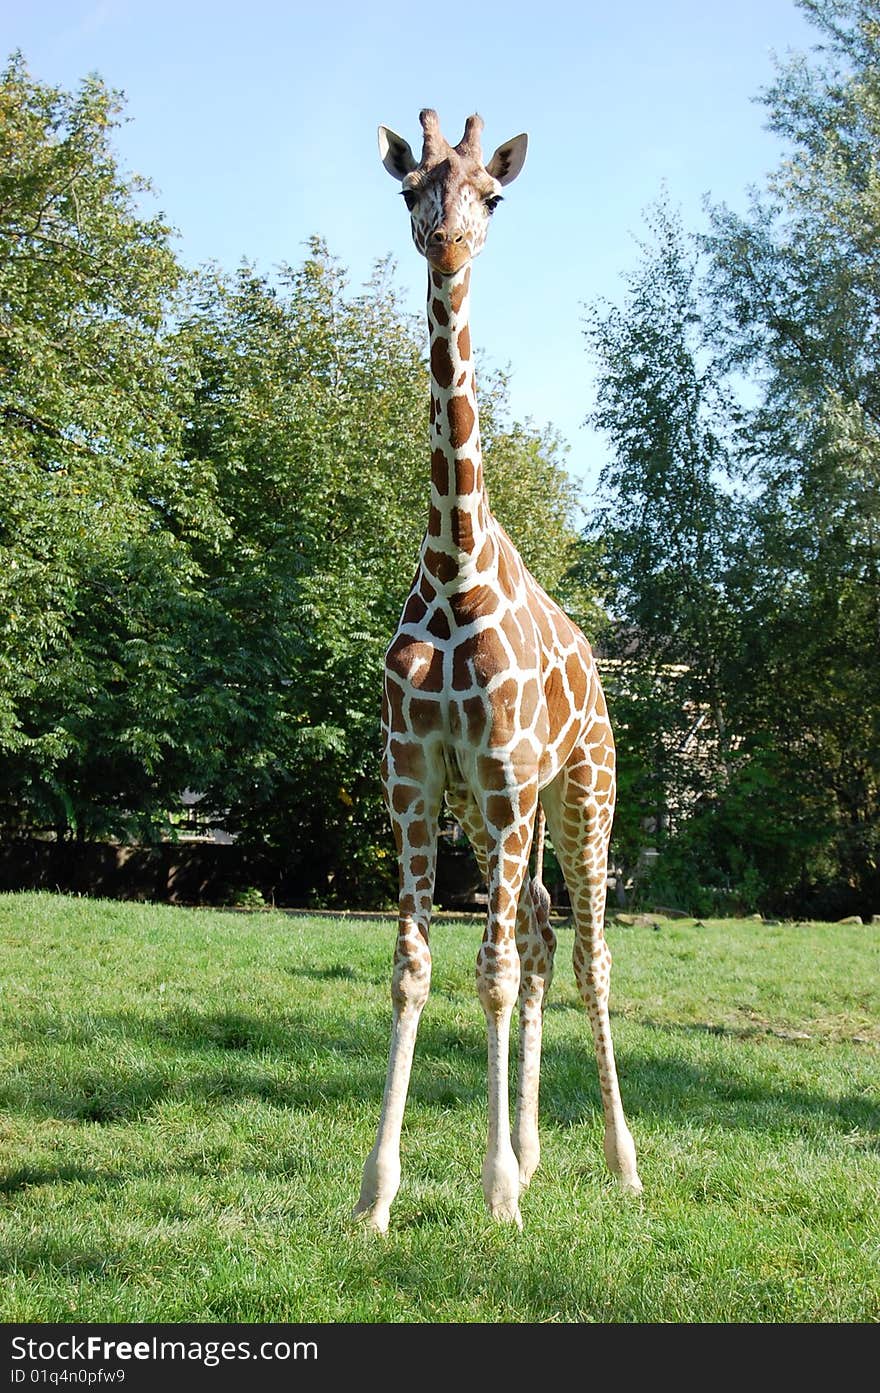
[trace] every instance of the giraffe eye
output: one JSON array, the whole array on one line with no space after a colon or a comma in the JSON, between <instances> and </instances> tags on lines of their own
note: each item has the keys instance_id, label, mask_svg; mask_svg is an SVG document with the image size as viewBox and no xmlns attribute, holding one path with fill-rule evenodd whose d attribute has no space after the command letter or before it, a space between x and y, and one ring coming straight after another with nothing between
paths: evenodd
<instances>
[{"instance_id":1,"label":"giraffe eye","mask_svg":"<svg viewBox=\"0 0 880 1393\"><path fill-rule=\"evenodd\" d=\"M401 193L408 210L412 211L417 203L417 195L413 190L407 189L403 189Z\"/></svg>"},{"instance_id":2,"label":"giraffe eye","mask_svg":"<svg viewBox=\"0 0 880 1393\"><path fill-rule=\"evenodd\" d=\"M502 199L502 195L494 195L484 199L483 202L489 214L493 213Z\"/></svg>"}]
</instances>

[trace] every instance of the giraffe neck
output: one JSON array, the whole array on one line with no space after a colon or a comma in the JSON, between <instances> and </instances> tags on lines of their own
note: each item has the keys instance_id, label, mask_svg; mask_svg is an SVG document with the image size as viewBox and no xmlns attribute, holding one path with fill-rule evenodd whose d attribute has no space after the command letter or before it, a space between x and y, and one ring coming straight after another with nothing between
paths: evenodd
<instances>
[{"instance_id":1,"label":"giraffe neck","mask_svg":"<svg viewBox=\"0 0 880 1393\"><path fill-rule=\"evenodd\" d=\"M484 487L478 411L469 324L470 269L469 265L450 277L429 269L428 296L431 378L431 502L428 526L422 549L422 565L447 591L473 583L487 560L484 550L492 522Z\"/></svg>"}]
</instances>

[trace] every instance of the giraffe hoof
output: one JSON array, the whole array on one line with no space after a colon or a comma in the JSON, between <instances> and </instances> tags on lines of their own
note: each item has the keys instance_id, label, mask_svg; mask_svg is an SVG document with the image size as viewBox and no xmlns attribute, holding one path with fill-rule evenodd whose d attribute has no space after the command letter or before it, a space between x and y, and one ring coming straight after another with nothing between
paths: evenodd
<instances>
[{"instance_id":1,"label":"giraffe hoof","mask_svg":"<svg viewBox=\"0 0 880 1393\"><path fill-rule=\"evenodd\" d=\"M626 1178L618 1176L621 1192L625 1195L636 1197L642 1195L644 1187L638 1175L636 1174L631 1177Z\"/></svg>"},{"instance_id":2,"label":"giraffe hoof","mask_svg":"<svg viewBox=\"0 0 880 1393\"><path fill-rule=\"evenodd\" d=\"M523 1226L521 1215L518 1205L511 1210L510 1206L502 1205L497 1205L490 1208L490 1215L495 1222L515 1225L518 1231L522 1232Z\"/></svg>"},{"instance_id":3,"label":"giraffe hoof","mask_svg":"<svg viewBox=\"0 0 880 1393\"><path fill-rule=\"evenodd\" d=\"M529 1140L515 1133L511 1139L514 1152L518 1163L520 1192L528 1188L531 1180L538 1167L540 1159L540 1146L536 1138Z\"/></svg>"},{"instance_id":4,"label":"giraffe hoof","mask_svg":"<svg viewBox=\"0 0 880 1393\"><path fill-rule=\"evenodd\" d=\"M352 1214L352 1220L367 1230L382 1235L386 1235L389 1225L390 1215L388 1210L373 1205L363 1205L359 1203L355 1208Z\"/></svg>"}]
</instances>

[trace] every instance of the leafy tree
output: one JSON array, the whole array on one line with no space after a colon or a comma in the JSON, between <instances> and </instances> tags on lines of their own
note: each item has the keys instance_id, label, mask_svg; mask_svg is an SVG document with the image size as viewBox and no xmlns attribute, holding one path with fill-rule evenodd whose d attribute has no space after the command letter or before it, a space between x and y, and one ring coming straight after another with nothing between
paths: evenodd
<instances>
[{"instance_id":1,"label":"leafy tree","mask_svg":"<svg viewBox=\"0 0 880 1393\"><path fill-rule=\"evenodd\" d=\"M360 295L349 295L342 270L317 238L301 268L284 267L274 282L248 267L208 285L180 332L200 374L184 437L185 458L214 477L229 536L223 547L198 553L206 592L224 621L205 655L201 683L206 690L235 691L235 724L221 719L222 755L200 785L206 804L239 838L283 847L323 894L332 875L341 896L374 895L389 883L384 813L378 791L378 723L382 658L418 544L423 499L414 500L424 370L383 266Z\"/></svg>"},{"instance_id":2,"label":"leafy tree","mask_svg":"<svg viewBox=\"0 0 880 1393\"><path fill-rule=\"evenodd\" d=\"M779 67L776 81L764 96L770 126L789 141L790 152L744 218L717 208L709 248L717 332L730 368L755 374L762 388L757 406L744 412L738 441L740 466L752 493L748 543L737 569L735 602L750 610L739 651L741 682L730 681L746 748L768 775L768 801L786 838L766 876L777 902L819 903L825 909L868 905L880 890L880 717L875 670L880 651L880 280L876 250L880 242L880 7L875 0L802 0L823 41L810 60L800 56Z\"/></svg>"},{"instance_id":3,"label":"leafy tree","mask_svg":"<svg viewBox=\"0 0 880 1393\"><path fill-rule=\"evenodd\" d=\"M300 882L350 903L385 899L396 876L379 784L379 713L383 654L402 607L427 515L427 376L423 329L403 314L387 261L356 294L321 239L313 239L303 263L268 277L251 268L183 275L164 220L140 211L147 184L120 171L111 143L121 101L94 77L72 95L36 82L16 55L0 83L0 432L6 486L0 500L0 822L6 833L53 827L59 837L152 839L170 833L184 788L202 794L202 811L249 843L281 849ZM509 424L503 375L487 375L483 436L494 504L545 585L562 586L576 540L573 491L553 436Z\"/></svg>"},{"instance_id":4,"label":"leafy tree","mask_svg":"<svg viewBox=\"0 0 880 1393\"><path fill-rule=\"evenodd\" d=\"M722 904L827 913L873 907L880 888L880 716L875 674L880 634L878 539L880 397L878 393L878 179L880 6L873 0L802 0L825 42L812 57L786 61L764 99L770 122L791 150L744 218L719 207L703 245L709 276L700 278L677 223L662 209L654 215L655 241L620 310L594 310L587 332L601 365L593 422L608 432L613 455L602 477L608 499L592 533L605 567L610 610L617 622L609 647L621 659L633 647L624 689L612 690L622 746L620 844L632 855L643 835L646 808L676 808L648 894L704 911ZM682 728L697 712L714 720L715 731L699 764L682 760Z\"/></svg>"},{"instance_id":5,"label":"leafy tree","mask_svg":"<svg viewBox=\"0 0 880 1393\"><path fill-rule=\"evenodd\" d=\"M0 747L3 751L0 800L7 826L35 821L82 835L126 830L166 805L178 771L169 753L186 741L175 654L181 607L194 580L186 538L212 525L200 478L175 467L182 366L169 356L162 332L164 314L182 279L164 222L138 211L146 183L120 173L109 141L121 104L98 79L88 79L74 96L32 80L20 55L13 57L0 79L0 432L4 477L0 501Z\"/></svg>"},{"instance_id":6,"label":"leafy tree","mask_svg":"<svg viewBox=\"0 0 880 1393\"><path fill-rule=\"evenodd\" d=\"M647 835L662 839L706 791L716 785L728 754L729 738L722 670L732 622L723 587L735 504L723 485L726 469L724 398L703 336L694 258L677 217L661 202L649 217L651 240L643 246L642 264L629 277L622 306L593 305L588 312L586 336L598 363L595 405L588 419L609 438L610 454L600 478L600 503L588 531L600 553L606 577L605 598L611 619L604 643L609 660L606 681L619 744L621 793L615 833L615 853L632 866Z\"/></svg>"}]
</instances>

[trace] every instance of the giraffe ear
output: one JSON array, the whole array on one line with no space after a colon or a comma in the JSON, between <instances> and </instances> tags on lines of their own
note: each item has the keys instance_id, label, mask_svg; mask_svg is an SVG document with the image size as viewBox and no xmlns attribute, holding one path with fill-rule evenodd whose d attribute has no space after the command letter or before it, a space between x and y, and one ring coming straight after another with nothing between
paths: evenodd
<instances>
[{"instance_id":1,"label":"giraffe ear","mask_svg":"<svg viewBox=\"0 0 880 1393\"><path fill-rule=\"evenodd\" d=\"M505 185L513 181L521 171L525 161L528 142L528 134L522 133L498 147L485 167L490 176L497 180L500 184Z\"/></svg>"},{"instance_id":2,"label":"giraffe ear","mask_svg":"<svg viewBox=\"0 0 880 1393\"><path fill-rule=\"evenodd\" d=\"M380 125L378 129L379 150L383 165L394 178L401 180L418 166L409 143L387 127Z\"/></svg>"}]
</instances>

